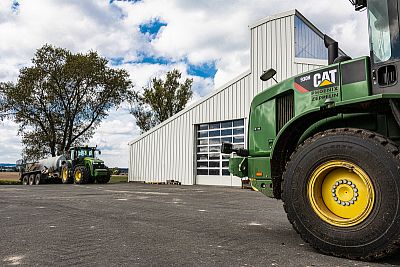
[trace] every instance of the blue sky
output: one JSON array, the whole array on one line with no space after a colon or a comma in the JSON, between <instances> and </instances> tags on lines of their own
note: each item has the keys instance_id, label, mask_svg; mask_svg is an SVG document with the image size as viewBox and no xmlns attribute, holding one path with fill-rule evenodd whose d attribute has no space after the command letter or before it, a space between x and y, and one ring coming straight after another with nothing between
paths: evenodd
<instances>
[{"instance_id":1,"label":"blue sky","mask_svg":"<svg viewBox=\"0 0 400 267\"><path fill-rule=\"evenodd\" d=\"M336 1L333 7L331 0L282 1L278 0L221 0L217 1L203 0L80 0L60 1L56 0L0 0L0 35L3 39L0 43L0 81L16 81L19 69L29 65L36 49L47 43L66 48L74 52L86 52L93 49L110 60L110 64L116 68L125 68L129 73L137 91L148 84L150 78L162 76L168 71L177 68L182 72L184 78L193 78L194 102L248 69L250 61L249 49L250 39L248 26L267 16L297 8L320 29L336 38L344 50L354 56L368 53L368 44L365 14L355 13L347 0ZM118 109L111 111L110 115L97 130L89 144L104 147L102 155L108 165L113 166L128 167L128 143L140 134L132 115L128 113L127 106ZM20 157L21 147L16 125L11 121L0 122L0 162L13 162ZM320 10L329 11L329 15L322 16ZM354 48L354 43L361 44Z\"/></svg>"}]
</instances>

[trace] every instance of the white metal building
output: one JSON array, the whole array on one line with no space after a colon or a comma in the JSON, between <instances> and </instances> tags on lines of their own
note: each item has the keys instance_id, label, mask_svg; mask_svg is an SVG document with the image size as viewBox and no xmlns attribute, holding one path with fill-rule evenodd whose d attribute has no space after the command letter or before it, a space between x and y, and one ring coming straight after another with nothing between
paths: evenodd
<instances>
[{"instance_id":1,"label":"white metal building","mask_svg":"<svg viewBox=\"0 0 400 267\"><path fill-rule=\"evenodd\" d=\"M277 72L276 80L280 81L300 73L326 65L328 54L323 42L323 34L301 14L297 10L293 10L263 19L250 26L251 36L251 58L250 69L204 98L180 112L161 124L129 143L130 148L129 171L129 181L162 182L169 180L180 181L183 185L203 184L212 185L241 186L241 180L230 175L228 169L229 156L220 154L221 142L233 142L237 147L246 146L246 129L249 110L253 97L264 89L271 85L271 81L264 83L259 78L263 72L270 68L274 68Z\"/></svg>"}]
</instances>

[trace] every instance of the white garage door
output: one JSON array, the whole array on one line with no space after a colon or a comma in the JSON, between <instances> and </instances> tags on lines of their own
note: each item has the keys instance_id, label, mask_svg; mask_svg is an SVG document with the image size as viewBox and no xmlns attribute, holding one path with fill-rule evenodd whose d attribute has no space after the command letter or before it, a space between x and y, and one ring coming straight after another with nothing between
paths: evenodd
<instances>
[{"instance_id":1,"label":"white garage door","mask_svg":"<svg viewBox=\"0 0 400 267\"><path fill-rule=\"evenodd\" d=\"M221 146L222 142L226 142L233 143L235 148L243 148L245 143L245 134L244 119L237 120L217 122L197 125L197 142L196 167L197 177L196 184L215 185L240 186L241 182L240 178L231 176L228 169L229 167L229 155L221 154Z\"/></svg>"}]
</instances>

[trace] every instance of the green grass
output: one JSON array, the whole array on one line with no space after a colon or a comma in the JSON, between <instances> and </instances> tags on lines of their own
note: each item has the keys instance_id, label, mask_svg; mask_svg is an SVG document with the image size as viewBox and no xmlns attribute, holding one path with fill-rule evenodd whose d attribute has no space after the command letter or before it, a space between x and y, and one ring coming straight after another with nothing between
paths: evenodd
<instances>
[{"instance_id":1,"label":"green grass","mask_svg":"<svg viewBox=\"0 0 400 267\"><path fill-rule=\"evenodd\" d=\"M114 183L126 183L128 180L128 176L126 175L113 175L112 174L111 179L109 183L113 184Z\"/></svg>"},{"instance_id":2,"label":"green grass","mask_svg":"<svg viewBox=\"0 0 400 267\"><path fill-rule=\"evenodd\" d=\"M17 180L18 181L14 180L0 180L0 185L20 185L21 183L21 182Z\"/></svg>"}]
</instances>

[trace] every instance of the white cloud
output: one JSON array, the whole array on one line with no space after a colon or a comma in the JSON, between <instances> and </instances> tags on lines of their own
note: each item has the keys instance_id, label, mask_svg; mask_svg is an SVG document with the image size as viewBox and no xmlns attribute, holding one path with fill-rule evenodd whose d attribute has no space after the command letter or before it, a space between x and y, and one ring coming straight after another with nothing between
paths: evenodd
<instances>
[{"instance_id":1,"label":"white cloud","mask_svg":"<svg viewBox=\"0 0 400 267\"><path fill-rule=\"evenodd\" d=\"M247 70L250 62L249 48L250 44L249 30L247 26L266 16L297 8L316 26L339 41L341 47L352 56L360 56L368 53L368 44L366 20L366 13L356 13L347 1L316 0L297 1L265 0L210 1L200 0L143 0L134 4L127 1L116 1L110 5L108 0L75 0L67 1L45 0L38 1L20 0L19 12L12 12L11 7L13 0L1 0L0 5L0 81L16 81L19 68L29 65L37 48L47 43L66 48L76 52L86 52L94 49L107 58L123 58L127 61L138 61L138 55L145 53L158 57L164 57L176 62L168 65L158 64L124 64L120 66L128 70L138 90L147 84L150 78L163 75L174 67L182 71L184 77L194 78L194 101ZM127 166L127 143L140 133L134 123L134 118L124 109L112 112L108 119L102 123L92 141L107 148L102 156L109 160L111 166L116 165ZM9 152L0 154L0 161L13 161L18 158L20 148L16 125L8 124L0 124L0 135L11 139L1 139L0 150ZM187 75L187 62L191 64L201 64L207 62L216 62L217 71L214 80ZM149 44L149 38L140 33L139 26L157 17L167 24ZM119 163L119 158L124 158L123 162Z\"/></svg>"}]
</instances>

